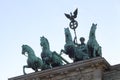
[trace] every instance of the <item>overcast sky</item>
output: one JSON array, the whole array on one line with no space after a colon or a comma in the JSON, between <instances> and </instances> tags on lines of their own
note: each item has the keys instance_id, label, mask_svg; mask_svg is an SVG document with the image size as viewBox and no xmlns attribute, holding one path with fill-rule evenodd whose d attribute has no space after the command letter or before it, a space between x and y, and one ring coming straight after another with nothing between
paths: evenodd
<instances>
[{"instance_id":1,"label":"overcast sky","mask_svg":"<svg viewBox=\"0 0 120 80\"><path fill-rule=\"evenodd\" d=\"M64 28L69 27L69 22L70 22L64 15L64 13L68 13L72 11L73 12L77 7L78 9L78 16L76 20L78 21L79 25L77 29L76 28L77 36L78 38L83 36L86 40L87 43L88 39L89 33L92 23L97 23L96 38L98 42L102 48L102 56L112 65L119 64L120 62L120 10L120 0L58 0L7 0L0 0L0 56L1 54L0 61L0 80L7 80L8 78L18 76L23 74L22 66L27 64L26 61L27 58L23 55L21 53L21 47L24 43L32 47L38 57L40 57L41 50L40 41L40 37L43 36L47 37L49 41L50 45L50 49L51 51L55 51L60 52L60 50L64 48L65 41L64 32ZM30 69L26 69L26 72L32 72L32 70ZM72 34L72 37L74 37L74 33L73 30L70 30ZM71 60L66 56L63 58L65 58L69 61Z\"/></svg>"}]
</instances>

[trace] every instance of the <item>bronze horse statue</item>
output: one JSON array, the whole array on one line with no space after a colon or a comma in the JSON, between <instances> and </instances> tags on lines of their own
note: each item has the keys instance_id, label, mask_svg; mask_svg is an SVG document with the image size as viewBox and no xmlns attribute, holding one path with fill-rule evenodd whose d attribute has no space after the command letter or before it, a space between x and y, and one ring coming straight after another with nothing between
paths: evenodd
<instances>
[{"instance_id":1,"label":"bronze horse statue","mask_svg":"<svg viewBox=\"0 0 120 80\"><path fill-rule=\"evenodd\" d=\"M40 44L42 48L41 57L44 63L47 65L51 68L63 65L63 63L61 59L57 54L54 50L54 52L50 51L49 43L47 39L48 38L45 38L44 36L40 38Z\"/></svg>"},{"instance_id":2,"label":"bronze horse statue","mask_svg":"<svg viewBox=\"0 0 120 80\"><path fill-rule=\"evenodd\" d=\"M82 60L87 59L89 58L88 54L84 54L84 52L80 49L77 47L76 46L74 42L72 41L72 37L70 32L69 29L70 28L65 28L64 32L65 30L65 38L66 44L64 46L64 51L62 48L61 53L61 54L64 53L68 55L74 62Z\"/></svg>"},{"instance_id":3,"label":"bronze horse statue","mask_svg":"<svg viewBox=\"0 0 120 80\"><path fill-rule=\"evenodd\" d=\"M97 27L96 26L98 25L93 23L91 27L89 35L89 39L87 43L88 51L90 59L91 58L95 57L100 56L102 55L101 50L101 45L100 47L96 39L95 32Z\"/></svg>"},{"instance_id":4,"label":"bronze horse statue","mask_svg":"<svg viewBox=\"0 0 120 80\"><path fill-rule=\"evenodd\" d=\"M22 45L22 54L25 55L27 54L28 59L27 60L27 65L24 65L23 68L23 73L26 74L25 72L25 68L31 68L36 72L39 70L37 69L41 69L41 70L45 68L45 64L43 62L40 58L36 56L33 50L30 46L26 45Z\"/></svg>"}]
</instances>

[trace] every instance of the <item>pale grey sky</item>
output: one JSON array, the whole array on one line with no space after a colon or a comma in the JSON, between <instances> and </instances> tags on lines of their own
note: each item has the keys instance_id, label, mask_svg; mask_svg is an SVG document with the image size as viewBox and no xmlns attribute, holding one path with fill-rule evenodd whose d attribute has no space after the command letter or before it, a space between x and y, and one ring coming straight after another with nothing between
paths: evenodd
<instances>
[{"instance_id":1,"label":"pale grey sky","mask_svg":"<svg viewBox=\"0 0 120 80\"><path fill-rule=\"evenodd\" d=\"M68 27L69 21L64 15L64 13L68 13L75 10L77 7L78 9L78 15L77 20L79 23L79 25L76 31L77 31L77 36L80 37L82 36L86 38L86 42L87 42L90 29L92 23L96 23L98 24L96 32L96 38L99 43L102 47L102 49L103 57L112 65L119 64L120 62L120 46L119 48L120 42L120 36L119 38L120 32L120 0L58 0L43 0L12 0L0 0L0 56L1 54L0 61L0 80L6 80L11 77L18 76L23 74L22 69L23 65L27 65L26 60L27 58L21 54L21 48L22 44L26 44L31 46L35 52L35 53L39 58L40 56L41 50L40 41L40 37L44 35L49 40L50 46L51 51L55 51L60 52L60 50L64 48L65 41L64 34L64 27ZM31 72L31 69L26 69L26 72ZM74 37L74 33L71 29L72 36ZM68 59L67 57L64 58Z\"/></svg>"}]
</instances>

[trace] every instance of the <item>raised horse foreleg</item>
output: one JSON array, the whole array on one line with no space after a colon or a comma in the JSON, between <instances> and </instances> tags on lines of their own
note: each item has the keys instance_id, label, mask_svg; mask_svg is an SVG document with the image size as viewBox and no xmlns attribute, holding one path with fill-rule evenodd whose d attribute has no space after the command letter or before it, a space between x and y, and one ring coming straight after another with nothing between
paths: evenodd
<instances>
[{"instance_id":1,"label":"raised horse foreleg","mask_svg":"<svg viewBox=\"0 0 120 80\"><path fill-rule=\"evenodd\" d=\"M25 65L23 66L23 70L24 76L26 73L25 72L25 68L31 68L27 65Z\"/></svg>"}]
</instances>

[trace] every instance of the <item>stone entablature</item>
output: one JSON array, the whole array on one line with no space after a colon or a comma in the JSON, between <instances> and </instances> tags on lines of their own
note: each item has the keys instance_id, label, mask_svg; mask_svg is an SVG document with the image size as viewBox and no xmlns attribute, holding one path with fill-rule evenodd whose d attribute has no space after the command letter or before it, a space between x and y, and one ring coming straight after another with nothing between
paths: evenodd
<instances>
[{"instance_id":1,"label":"stone entablature","mask_svg":"<svg viewBox=\"0 0 120 80\"><path fill-rule=\"evenodd\" d=\"M108 62L103 58L101 57L96 57L98 58L94 58L90 59L77 62L69 64L68 64L58 67L51 69L46 70L33 73L32 73L25 75L17 76L19 77L10 78L7 80L102 80L103 78L103 72L108 69L110 68L110 66Z\"/></svg>"},{"instance_id":2,"label":"stone entablature","mask_svg":"<svg viewBox=\"0 0 120 80\"><path fill-rule=\"evenodd\" d=\"M103 76L104 74L104 79L102 80L120 80L120 64L112 66L111 66L109 70L105 72L104 72Z\"/></svg>"}]
</instances>

